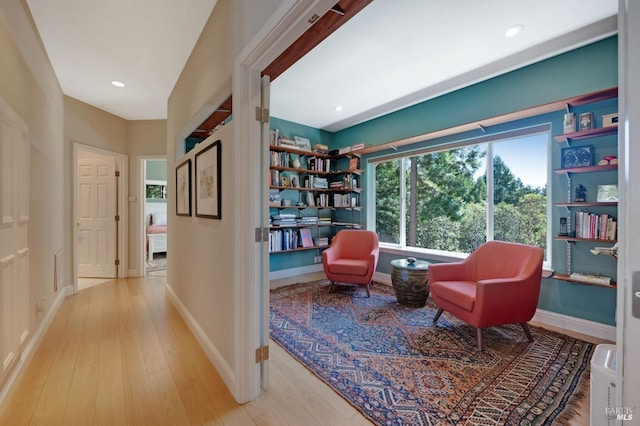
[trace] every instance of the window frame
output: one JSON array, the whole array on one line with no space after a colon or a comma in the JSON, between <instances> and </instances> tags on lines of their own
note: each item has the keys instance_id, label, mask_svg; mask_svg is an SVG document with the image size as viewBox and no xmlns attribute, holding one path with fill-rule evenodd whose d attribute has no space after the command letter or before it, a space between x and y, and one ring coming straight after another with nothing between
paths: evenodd
<instances>
[{"instance_id":1,"label":"window frame","mask_svg":"<svg viewBox=\"0 0 640 426\"><path fill-rule=\"evenodd\" d=\"M376 229L376 184L375 169L377 164L397 159L401 159L400 175L400 182L406 182L406 162L410 157L479 144L487 144L487 159L486 164L491 164L489 158L493 158L492 144L502 141L541 134L545 134L547 138L546 151L546 240L547 248L543 265L544 271L552 271L551 264L553 246L552 229L552 182L551 155L552 129L550 121L530 126L525 126L510 130L490 133L483 129L483 135L466 138L457 138L451 141L424 146L419 142L409 145L403 150L384 155L372 156L366 160L367 164L367 172L369 187L373 189L367 193L367 205L372 206L367 211L367 223L371 224L370 228ZM438 261L457 261L465 258L470 254L406 246L406 224L407 190L406 185L400 185L400 234L399 243L380 242L381 250L392 254L421 256ZM486 195L487 209L487 229L488 241L493 239L494 228L493 223L494 208L493 197L493 167L487 167L487 191Z\"/></svg>"}]
</instances>

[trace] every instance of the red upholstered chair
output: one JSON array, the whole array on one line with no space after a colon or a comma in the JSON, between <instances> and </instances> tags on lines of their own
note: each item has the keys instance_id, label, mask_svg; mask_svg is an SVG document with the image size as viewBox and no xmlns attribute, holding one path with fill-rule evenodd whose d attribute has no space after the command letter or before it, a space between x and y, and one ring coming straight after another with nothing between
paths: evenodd
<instances>
[{"instance_id":1,"label":"red upholstered chair","mask_svg":"<svg viewBox=\"0 0 640 426\"><path fill-rule=\"evenodd\" d=\"M520 323L529 341L533 341L527 322L531 320L536 310L540 290L543 256L543 250L538 247L499 241L490 241L479 247L462 262L435 264L429 266L429 283L430 293L439 310L433 320L435 324L442 313L446 311L477 328L478 347L482 351L482 328L513 323Z\"/></svg>"},{"instance_id":2,"label":"red upholstered chair","mask_svg":"<svg viewBox=\"0 0 640 426\"><path fill-rule=\"evenodd\" d=\"M369 286L378 261L379 249L379 241L376 232L365 230L341 230L334 237L330 247L322 253L323 266L326 276L331 281L330 292L336 282L351 283L366 286L367 296L370 296Z\"/></svg>"}]
</instances>

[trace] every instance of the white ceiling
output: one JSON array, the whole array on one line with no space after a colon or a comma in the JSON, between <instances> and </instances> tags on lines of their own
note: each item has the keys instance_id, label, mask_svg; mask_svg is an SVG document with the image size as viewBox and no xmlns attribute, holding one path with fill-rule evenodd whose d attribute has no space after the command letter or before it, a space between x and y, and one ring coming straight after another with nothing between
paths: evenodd
<instances>
[{"instance_id":1,"label":"white ceiling","mask_svg":"<svg viewBox=\"0 0 640 426\"><path fill-rule=\"evenodd\" d=\"M272 83L271 112L273 116L327 130L334 131L421 101L615 33L618 0L374 0L371 4ZM214 5L216 0L26 0L65 94L129 120L166 118L167 99ZM504 37L504 31L513 24L522 24L526 29L511 40ZM120 80L128 85L123 89L113 88L111 80ZM339 114L334 108L339 105L344 109Z\"/></svg>"},{"instance_id":2,"label":"white ceiling","mask_svg":"<svg viewBox=\"0 0 640 426\"><path fill-rule=\"evenodd\" d=\"M63 91L67 95L129 120L164 119L167 114L167 100L212 10L216 0L26 0ZM126 83L126 88L117 88L111 85L112 79Z\"/></svg>"}]
</instances>

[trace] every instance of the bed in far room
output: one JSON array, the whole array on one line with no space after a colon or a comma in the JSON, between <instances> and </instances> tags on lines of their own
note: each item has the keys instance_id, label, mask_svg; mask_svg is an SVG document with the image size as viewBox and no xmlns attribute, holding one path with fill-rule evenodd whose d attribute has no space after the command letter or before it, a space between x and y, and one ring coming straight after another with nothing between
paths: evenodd
<instances>
[{"instance_id":1,"label":"bed in far room","mask_svg":"<svg viewBox=\"0 0 640 426\"><path fill-rule=\"evenodd\" d=\"M146 227L146 234L147 256L148 260L152 261L155 253L167 252L167 234L166 211L166 204L161 204L164 208L164 212L160 211L151 212L147 214Z\"/></svg>"}]
</instances>

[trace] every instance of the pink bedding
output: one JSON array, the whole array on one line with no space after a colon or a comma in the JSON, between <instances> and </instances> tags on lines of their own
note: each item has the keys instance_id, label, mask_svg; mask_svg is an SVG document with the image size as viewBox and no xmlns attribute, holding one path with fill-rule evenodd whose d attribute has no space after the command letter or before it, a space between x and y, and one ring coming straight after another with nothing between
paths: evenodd
<instances>
[{"instance_id":1,"label":"pink bedding","mask_svg":"<svg viewBox=\"0 0 640 426\"><path fill-rule=\"evenodd\" d=\"M146 234L166 234L167 232L167 226L165 225L148 225L146 229Z\"/></svg>"}]
</instances>

